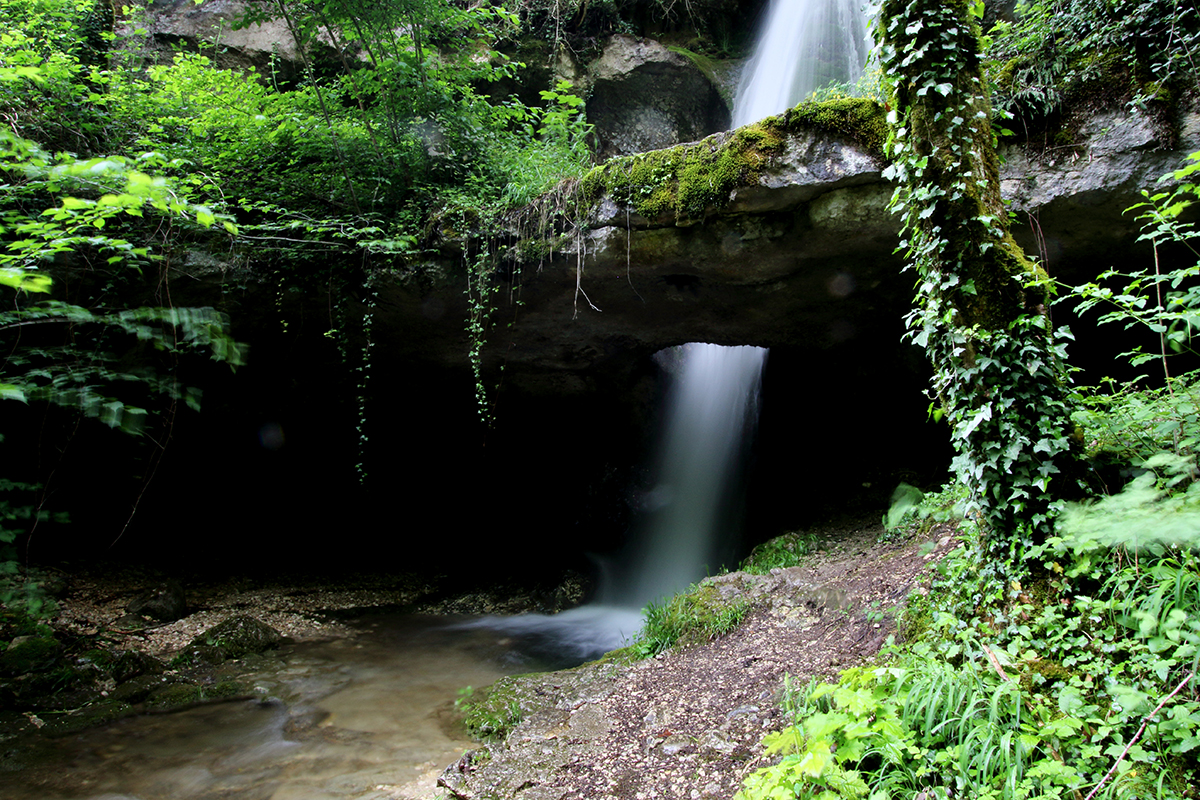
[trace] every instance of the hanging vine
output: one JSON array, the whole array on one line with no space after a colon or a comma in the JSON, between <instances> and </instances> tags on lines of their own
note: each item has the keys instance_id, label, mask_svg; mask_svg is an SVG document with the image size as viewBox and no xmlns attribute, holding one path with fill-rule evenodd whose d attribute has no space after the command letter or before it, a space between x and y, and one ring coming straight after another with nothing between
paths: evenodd
<instances>
[{"instance_id":1,"label":"hanging vine","mask_svg":"<svg viewBox=\"0 0 1200 800\"><path fill-rule=\"evenodd\" d=\"M371 372L374 343L372 336L372 328L379 297L376 274L369 270L363 284L364 294L364 309L362 323L363 338L359 365L356 367L358 375L357 386L357 412L356 431L358 435L356 472L360 483L365 483L367 478L366 463L366 453L369 440L366 409Z\"/></svg>"},{"instance_id":2,"label":"hanging vine","mask_svg":"<svg viewBox=\"0 0 1200 800\"><path fill-rule=\"evenodd\" d=\"M494 303L501 286L492 279L497 267L488 244L483 244L473 259L464 253L467 280L466 293L468 312L466 327L469 343L468 355L475 384L475 395L477 411L481 422L490 427L494 420L492 411L483 377L483 350L495 308Z\"/></svg>"},{"instance_id":3,"label":"hanging vine","mask_svg":"<svg viewBox=\"0 0 1200 800\"><path fill-rule=\"evenodd\" d=\"M948 420L957 454L952 465L960 480L972 489L972 508L983 529L987 572L1006 579L1019 574L1026 549L1047 534L1074 469L1064 338L1055 334L1046 308L1050 284L1045 271L1026 257L1009 234L1000 192L990 108L980 66L978 21L984 4L965 0L887 0L882 5L877 34L884 74L892 81L890 166L886 175L898 183L891 206L904 217L901 245L918 277L915 307L908 320L910 338L926 350L935 369L933 414Z\"/></svg>"}]
</instances>

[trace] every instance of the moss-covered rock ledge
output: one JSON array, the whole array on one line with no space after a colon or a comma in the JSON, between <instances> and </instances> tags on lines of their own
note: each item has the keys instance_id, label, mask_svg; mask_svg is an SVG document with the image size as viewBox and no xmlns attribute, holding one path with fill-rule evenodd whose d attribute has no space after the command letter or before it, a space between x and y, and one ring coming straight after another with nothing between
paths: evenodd
<instances>
[{"instance_id":1,"label":"moss-covered rock ledge","mask_svg":"<svg viewBox=\"0 0 1200 800\"><path fill-rule=\"evenodd\" d=\"M883 165L882 150L886 132L885 111L876 101L859 98L843 98L819 103L805 102L784 113L732 131L715 134L698 142L611 160L592 170L580 180L577 190L593 225L607 225L618 219L636 227L695 224L718 212L778 210L805 201L819 193L855 183L859 178L875 181Z\"/></svg>"}]
</instances>

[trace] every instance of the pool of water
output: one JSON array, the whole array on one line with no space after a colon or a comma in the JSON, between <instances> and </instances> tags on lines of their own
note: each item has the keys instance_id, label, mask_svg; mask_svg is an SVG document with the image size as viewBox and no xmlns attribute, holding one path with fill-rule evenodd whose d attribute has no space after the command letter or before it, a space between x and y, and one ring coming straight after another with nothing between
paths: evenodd
<instances>
[{"instance_id":1,"label":"pool of water","mask_svg":"<svg viewBox=\"0 0 1200 800\"><path fill-rule=\"evenodd\" d=\"M137 717L47 743L25 759L25 769L0 773L0 797L13 800L390 800L441 797L434 783L443 768L472 746L453 713L453 701L464 686L484 686L505 675L545 668L516 638L494 628L462 625L462 620L407 616L380 616L356 621L356 636L335 641L292 645L255 663L249 678L268 699L210 705L179 712Z\"/></svg>"}]
</instances>

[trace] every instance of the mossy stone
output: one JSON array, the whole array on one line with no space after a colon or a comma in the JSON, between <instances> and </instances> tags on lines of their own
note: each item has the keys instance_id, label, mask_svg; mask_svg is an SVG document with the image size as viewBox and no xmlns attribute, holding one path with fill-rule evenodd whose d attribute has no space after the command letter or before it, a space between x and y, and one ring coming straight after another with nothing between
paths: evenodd
<instances>
[{"instance_id":1,"label":"mossy stone","mask_svg":"<svg viewBox=\"0 0 1200 800\"><path fill-rule=\"evenodd\" d=\"M97 726L105 725L135 713L133 707L125 702L110 699L106 701L88 705L75 712L46 718L46 724L42 731L43 735L54 738L72 735Z\"/></svg>"},{"instance_id":2,"label":"mossy stone","mask_svg":"<svg viewBox=\"0 0 1200 800\"><path fill-rule=\"evenodd\" d=\"M135 650L110 650L98 648L83 653L77 660L80 665L90 664L119 684L141 675L152 675L166 671L167 665L158 659Z\"/></svg>"},{"instance_id":3,"label":"mossy stone","mask_svg":"<svg viewBox=\"0 0 1200 800\"><path fill-rule=\"evenodd\" d=\"M811 127L851 139L880 154L887 134L886 115L881 105L870 99L845 97L821 102L803 103L783 115L768 118L726 134L717 134L701 141L612 160L589 171L577 184L577 195L584 205L595 205L606 193L614 201L634 208L645 219L655 221L675 220L676 224L691 224L727 206L736 188L755 184L773 159L784 151L789 134Z\"/></svg>"},{"instance_id":4,"label":"mossy stone","mask_svg":"<svg viewBox=\"0 0 1200 800\"><path fill-rule=\"evenodd\" d=\"M279 632L262 622L247 615L237 615L222 622L194 638L171 663L176 666L192 666L202 664L219 664L228 659L239 658L278 646L282 639Z\"/></svg>"},{"instance_id":5,"label":"mossy stone","mask_svg":"<svg viewBox=\"0 0 1200 800\"><path fill-rule=\"evenodd\" d=\"M145 708L149 710L173 710L196 704L206 699L203 688L199 685L188 683L174 683L154 692L144 701Z\"/></svg>"},{"instance_id":6,"label":"mossy stone","mask_svg":"<svg viewBox=\"0 0 1200 800\"><path fill-rule=\"evenodd\" d=\"M0 656L0 673L11 675L21 675L43 671L53 666L62 657L63 645L51 636L22 636L14 639Z\"/></svg>"},{"instance_id":7,"label":"mossy stone","mask_svg":"<svg viewBox=\"0 0 1200 800\"><path fill-rule=\"evenodd\" d=\"M145 674L133 678L120 684L110 695L112 699L130 703L139 703L155 692L179 682L180 678L156 674Z\"/></svg>"}]
</instances>

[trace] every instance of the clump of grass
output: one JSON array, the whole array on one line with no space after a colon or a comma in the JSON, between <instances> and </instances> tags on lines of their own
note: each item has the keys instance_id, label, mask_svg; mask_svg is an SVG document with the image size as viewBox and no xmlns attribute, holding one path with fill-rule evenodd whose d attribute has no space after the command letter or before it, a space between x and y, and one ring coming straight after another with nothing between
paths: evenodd
<instances>
[{"instance_id":1,"label":"clump of grass","mask_svg":"<svg viewBox=\"0 0 1200 800\"><path fill-rule=\"evenodd\" d=\"M741 622L752 604L744 598L726 599L713 584L702 583L690 587L684 592L662 601L652 603L645 609L645 624L630 648L639 658L649 658L677 645L698 644L729 632Z\"/></svg>"},{"instance_id":2,"label":"clump of grass","mask_svg":"<svg viewBox=\"0 0 1200 800\"><path fill-rule=\"evenodd\" d=\"M772 569L796 566L808 555L816 551L819 545L819 539L814 533L796 531L774 538L756 546L741 564L740 570L754 574L768 574Z\"/></svg>"},{"instance_id":3,"label":"clump of grass","mask_svg":"<svg viewBox=\"0 0 1200 800\"><path fill-rule=\"evenodd\" d=\"M470 686L460 689L454 704L456 709L462 716L463 722L470 735L477 740L490 743L503 741L508 735L523 719L523 714L512 677L501 679L491 686L477 690Z\"/></svg>"}]
</instances>

